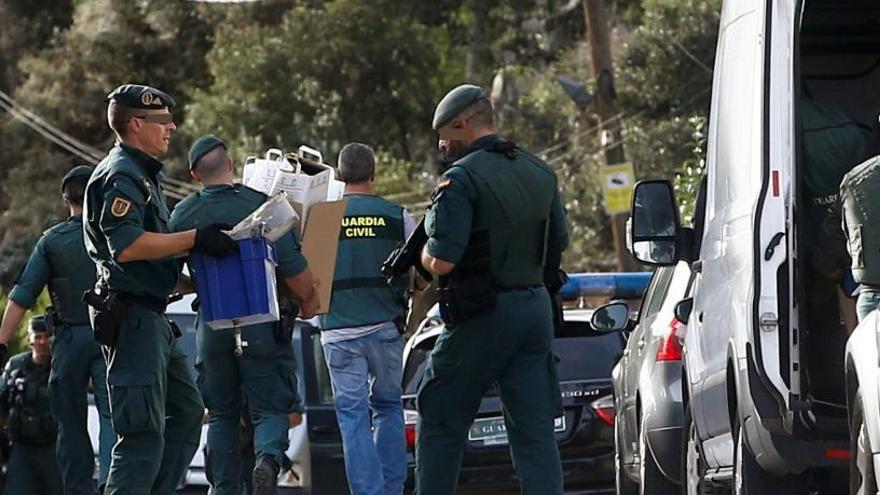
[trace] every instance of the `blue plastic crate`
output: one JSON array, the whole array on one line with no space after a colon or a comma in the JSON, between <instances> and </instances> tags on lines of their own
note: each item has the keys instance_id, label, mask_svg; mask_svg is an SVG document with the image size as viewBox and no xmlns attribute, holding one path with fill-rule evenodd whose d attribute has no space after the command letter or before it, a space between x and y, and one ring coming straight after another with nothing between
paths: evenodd
<instances>
[{"instance_id":1,"label":"blue plastic crate","mask_svg":"<svg viewBox=\"0 0 880 495\"><path fill-rule=\"evenodd\" d=\"M196 289L201 305L201 315L212 329L220 329L279 320L279 312L275 271L277 263L273 244L262 237L238 240L239 254L220 258L214 257L198 251L191 251L188 261L195 280Z\"/></svg>"}]
</instances>

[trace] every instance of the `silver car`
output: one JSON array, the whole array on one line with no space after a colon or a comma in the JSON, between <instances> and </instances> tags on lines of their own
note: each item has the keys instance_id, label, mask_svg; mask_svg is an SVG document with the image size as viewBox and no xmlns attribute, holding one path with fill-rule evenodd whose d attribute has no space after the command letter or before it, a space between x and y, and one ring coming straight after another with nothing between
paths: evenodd
<instances>
[{"instance_id":1,"label":"silver car","mask_svg":"<svg viewBox=\"0 0 880 495\"><path fill-rule=\"evenodd\" d=\"M684 416L682 401L682 344L686 327L675 315L676 304L689 296L693 283L691 271L686 261L676 265L657 269L646 292L636 322L630 319L630 311L624 303L614 302L596 309L592 319L593 326L599 330L624 331L631 329L625 349L612 374L616 415L615 428L615 469L618 494L627 495L639 493L657 495L676 494L681 491L682 428Z\"/></svg>"}]
</instances>

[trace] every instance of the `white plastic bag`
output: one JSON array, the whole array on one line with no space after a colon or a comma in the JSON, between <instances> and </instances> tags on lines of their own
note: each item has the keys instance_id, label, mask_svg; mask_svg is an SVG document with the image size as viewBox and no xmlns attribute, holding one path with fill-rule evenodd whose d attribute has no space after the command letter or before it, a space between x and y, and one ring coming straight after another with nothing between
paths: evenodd
<instances>
[{"instance_id":1,"label":"white plastic bag","mask_svg":"<svg viewBox=\"0 0 880 495\"><path fill-rule=\"evenodd\" d=\"M253 156L248 157L245 162L243 172L242 183L246 186L250 187L266 194L270 194L274 182L279 169L285 166L290 167L290 163L286 159L282 150L273 148L267 151L264 158L260 158Z\"/></svg>"}]
</instances>

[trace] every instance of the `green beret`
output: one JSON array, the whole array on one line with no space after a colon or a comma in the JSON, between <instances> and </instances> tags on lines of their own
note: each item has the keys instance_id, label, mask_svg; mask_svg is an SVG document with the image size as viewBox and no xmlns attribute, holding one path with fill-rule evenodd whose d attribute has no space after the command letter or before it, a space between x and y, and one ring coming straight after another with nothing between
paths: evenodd
<instances>
[{"instance_id":1,"label":"green beret","mask_svg":"<svg viewBox=\"0 0 880 495\"><path fill-rule=\"evenodd\" d=\"M68 182L76 179L80 179L84 181L88 180L94 170L94 167L87 165L79 165L69 170L64 176L61 183L61 191L63 192L64 188Z\"/></svg>"},{"instance_id":2,"label":"green beret","mask_svg":"<svg viewBox=\"0 0 880 495\"><path fill-rule=\"evenodd\" d=\"M37 333L42 333L48 331L44 315L34 316L30 321L29 328L30 332Z\"/></svg>"},{"instance_id":3,"label":"green beret","mask_svg":"<svg viewBox=\"0 0 880 495\"><path fill-rule=\"evenodd\" d=\"M213 135L205 135L198 138L192 145L189 151L188 156L189 167L191 171L200 159L208 153L219 146L226 147L223 141Z\"/></svg>"},{"instance_id":4,"label":"green beret","mask_svg":"<svg viewBox=\"0 0 880 495\"><path fill-rule=\"evenodd\" d=\"M107 95L107 101L114 101L118 104L126 107L138 109L162 109L166 107L170 109L174 107L175 101L166 93L150 86L134 84L126 84L118 87L112 92Z\"/></svg>"},{"instance_id":5,"label":"green beret","mask_svg":"<svg viewBox=\"0 0 880 495\"><path fill-rule=\"evenodd\" d=\"M435 110L432 127L437 130L449 122L463 111L469 106L478 101L487 97L480 86L469 84L464 84L456 87L446 94L439 102Z\"/></svg>"}]
</instances>

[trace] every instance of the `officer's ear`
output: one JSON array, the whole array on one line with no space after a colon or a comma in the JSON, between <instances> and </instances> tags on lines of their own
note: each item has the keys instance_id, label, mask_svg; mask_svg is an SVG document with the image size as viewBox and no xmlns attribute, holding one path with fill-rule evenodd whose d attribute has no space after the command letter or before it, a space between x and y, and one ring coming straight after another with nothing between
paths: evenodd
<instances>
[{"instance_id":1,"label":"officer's ear","mask_svg":"<svg viewBox=\"0 0 880 495\"><path fill-rule=\"evenodd\" d=\"M198 182L201 183L200 174L195 170L191 170L190 173L191 177Z\"/></svg>"}]
</instances>

